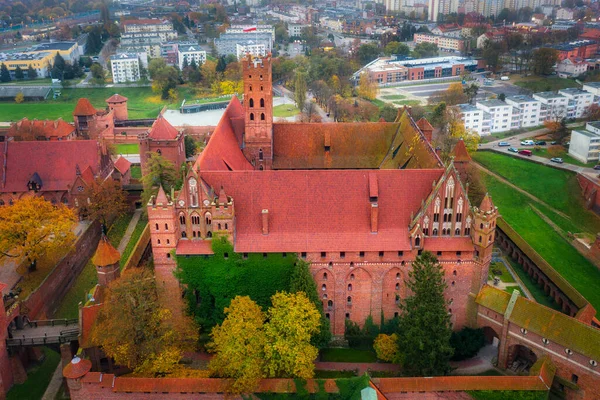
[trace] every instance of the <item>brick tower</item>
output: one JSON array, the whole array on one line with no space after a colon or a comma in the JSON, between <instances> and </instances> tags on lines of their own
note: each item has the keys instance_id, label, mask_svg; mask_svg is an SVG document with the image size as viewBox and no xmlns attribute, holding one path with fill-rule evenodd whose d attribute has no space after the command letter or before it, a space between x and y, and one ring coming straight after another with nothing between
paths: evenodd
<instances>
[{"instance_id":1,"label":"brick tower","mask_svg":"<svg viewBox=\"0 0 600 400\"><path fill-rule=\"evenodd\" d=\"M114 114L113 115L115 120L120 121L128 120L127 98L118 94L114 94L114 95L107 99L106 102L110 110L112 110Z\"/></svg>"},{"instance_id":2,"label":"brick tower","mask_svg":"<svg viewBox=\"0 0 600 400\"><path fill-rule=\"evenodd\" d=\"M245 119L245 126L243 146L243 152L245 156L257 170L272 169L272 139L273 123L272 82L271 54L263 58L259 58L248 55L243 61L244 97Z\"/></svg>"},{"instance_id":3,"label":"brick tower","mask_svg":"<svg viewBox=\"0 0 600 400\"><path fill-rule=\"evenodd\" d=\"M96 251L92 259L92 263L95 265L97 272L99 285L104 286L108 286L113 281L119 278L120 274L120 252L112 246L105 235L103 234L100 240Z\"/></svg>"},{"instance_id":4,"label":"brick tower","mask_svg":"<svg viewBox=\"0 0 600 400\"><path fill-rule=\"evenodd\" d=\"M478 286L473 288L474 292L477 293L483 284L487 281L489 266L491 261L493 245L495 237L496 220L498 216L498 209L494 205L490 196L486 194L479 208L473 207L473 228L471 232L474 245L475 245L475 258L481 269L479 275L480 281L473 284Z\"/></svg>"}]
</instances>

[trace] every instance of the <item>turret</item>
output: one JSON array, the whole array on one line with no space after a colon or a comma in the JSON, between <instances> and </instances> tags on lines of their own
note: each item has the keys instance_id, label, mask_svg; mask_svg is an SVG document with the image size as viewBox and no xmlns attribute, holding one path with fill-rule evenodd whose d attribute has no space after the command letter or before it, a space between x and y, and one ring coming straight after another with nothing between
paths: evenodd
<instances>
[{"instance_id":1,"label":"turret","mask_svg":"<svg viewBox=\"0 0 600 400\"><path fill-rule=\"evenodd\" d=\"M473 207L473 218L471 234L473 242L475 246L475 252L476 260L482 265L481 276L481 284L485 283L487 279L489 269L489 265L491 261L492 251L495 235L496 222L498 215L498 209L493 204L491 196L486 193L479 208Z\"/></svg>"},{"instance_id":2,"label":"turret","mask_svg":"<svg viewBox=\"0 0 600 400\"><path fill-rule=\"evenodd\" d=\"M119 251L112 246L107 237L103 234L98 244L97 250L92 258L92 262L96 268L98 276L98 284L102 286L108 286L113 281L119 278L120 274L120 259L121 257Z\"/></svg>"}]
</instances>

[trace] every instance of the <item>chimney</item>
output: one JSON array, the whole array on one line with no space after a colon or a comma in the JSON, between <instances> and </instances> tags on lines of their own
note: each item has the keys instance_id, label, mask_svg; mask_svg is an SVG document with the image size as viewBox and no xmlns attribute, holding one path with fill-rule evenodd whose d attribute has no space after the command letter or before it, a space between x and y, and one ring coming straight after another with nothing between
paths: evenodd
<instances>
[{"instance_id":1,"label":"chimney","mask_svg":"<svg viewBox=\"0 0 600 400\"><path fill-rule=\"evenodd\" d=\"M378 203L371 203L371 232L373 233L377 233L378 229Z\"/></svg>"},{"instance_id":2,"label":"chimney","mask_svg":"<svg viewBox=\"0 0 600 400\"><path fill-rule=\"evenodd\" d=\"M269 210L267 209L263 209L262 212L262 231L263 235L268 235L269 233Z\"/></svg>"}]
</instances>

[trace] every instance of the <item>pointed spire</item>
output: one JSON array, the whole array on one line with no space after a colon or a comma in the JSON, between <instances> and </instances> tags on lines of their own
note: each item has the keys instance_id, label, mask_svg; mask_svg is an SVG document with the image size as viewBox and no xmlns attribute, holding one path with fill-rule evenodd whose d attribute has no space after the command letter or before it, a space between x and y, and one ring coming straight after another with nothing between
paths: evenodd
<instances>
[{"instance_id":1,"label":"pointed spire","mask_svg":"<svg viewBox=\"0 0 600 400\"><path fill-rule=\"evenodd\" d=\"M168 199L162 185L160 185L158 193L156 199L155 204L158 205L167 205L168 203Z\"/></svg>"},{"instance_id":2,"label":"pointed spire","mask_svg":"<svg viewBox=\"0 0 600 400\"><path fill-rule=\"evenodd\" d=\"M480 206L480 210L485 212L494 210L494 204L493 204L491 196L487 193L486 194L484 197Z\"/></svg>"},{"instance_id":3,"label":"pointed spire","mask_svg":"<svg viewBox=\"0 0 600 400\"><path fill-rule=\"evenodd\" d=\"M219 200L219 204L226 204L228 203L228 199L224 190L224 188L225 187L221 186L218 200Z\"/></svg>"},{"instance_id":4,"label":"pointed spire","mask_svg":"<svg viewBox=\"0 0 600 400\"><path fill-rule=\"evenodd\" d=\"M451 154L455 162L468 162L472 161L471 157L468 152L464 143L463 139L460 139L455 146Z\"/></svg>"},{"instance_id":5,"label":"pointed spire","mask_svg":"<svg viewBox=\"0 0 600 400\"><path fill-rule=\"evenodd\" d=\"M92 263L96 266L103 267L119 263L121 257L119 251L113 247L104 233L103 233L97 247L97 249L92 259Z\"/></svg>"}]
</instances>

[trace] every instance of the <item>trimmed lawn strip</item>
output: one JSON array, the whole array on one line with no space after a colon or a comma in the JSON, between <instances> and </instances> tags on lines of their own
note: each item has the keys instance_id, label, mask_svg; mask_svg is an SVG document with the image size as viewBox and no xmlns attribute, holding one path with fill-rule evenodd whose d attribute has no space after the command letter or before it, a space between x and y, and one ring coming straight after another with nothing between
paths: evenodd
<instances>
[{"instance_id":1,"label":"trimmed lawn strip","mask_svg":"<svg viewBox=\"0 0 600 400\"><path fill-rule=\"evenodd\" d=\"M129 168L131 168L131 178L134 179L141 179L142 177L141 166L137 165L133 165Z\"/></svg>"},{"instance_id":2,"label":"trimmed lawn strip","mask_svg":"<svg viewBox=\"0 0 600 400\"><path fill-rule=\"evenodd\" d=\"M542 288L523 270L521 266L511 259L506 257L515 272L519 277L529 291L533 296L535 301L544 306L560 311L560 308L551 297L547 296Z\"/></svg>"},{"instance_id":3,"label":"trimmed lawn strip","mask_svg":"<svg viewBox=\"0 0 600 400\"><path fill-rule=\"evenodd\" d=\"M506 283L514 283L515 281L510 273L502 262L495 262L497 263L493 263L490 267L490 274L492 278L497 277L503 282ZM501 275L496 275L493 271L499 271Z\"/></svg>"},{"instance_id":4,"label":"trimmed lawn strip","mask_svg":"<svg viewBox=\"0 0 600 400\"><path fill-rule=\"evenodd\" d=\"M328 348L321 350L321 356L320 361L325 362L338 362L361 363L370 363L377 362L377 358L374 351L368 350L362 350L347 348Z\"/></svg>"},{"instance_id":5,"label":"trimmed lawn strip","mask_svg":"<svg viewBox=\"0 0 600 400\"><path fill-rule=\"evenodd\" d=\"M387 103L379 99L372 99L374 100L370 100L370 102L380 108L384 106Z\"/></svg>"},{"instance_id":6,"label":"trimmed lawn strip","mask_svg":"<svg viewBox=\"0 0 600 400\"><path fill-rule=\"evenodd\" d=\"M504 292L505 291L512 294L514 290L519 290L520 293L521 291L521 290L519 286L507 286L504 288Z\"/></svg>"},{"instance_id":7,"label":"trimmed lawn strip","mask_svg":"<svg viewBox=\"0 0 600 400\"><path fill-rule=\"evenodd\" d=\"M276 117L282 118L291 117L296 115L300 113L300 110L293 104L283 104L273 107L273 116Z\"/></svg>"},{"instance_id":8,"label":"trimmed lawn strip","mask_svg":"<svg viewBox=\"0 0 600 400\"><path fill-rule=\"evenodd\" d=\"M95 267L90 260L76 279L73 285L62 300L60 305L54 314L53 318L78 318L78 303L87 301L86 297L89 290L97 284L97 275ZM117 219L110 228L107 235L112 245L116 248L124 234L127 227L132 217L132 214L125 214Z\"/></svg>"},{"instance_id":9,"label":"trimmed lawn strip","mask_svg":"<svg viewBox=\"0 0 600 400\"><path fill-rule=\"evenodd\" d=\"M405 100L403 101L394 101L393 104L398 105L405 105L410 106L421 105L421 102L418 100Z\"/></svg>"},{"instance_id":10,"label":"trimmed lawn strip","mask_svg":"<svg viewBox=\"0 0 600 400\"><path fill-rule=\"evenodd\" d=\"M122 255L121 254L120 267L122 268L127 260L131 254L135 245L138 241L142 233L148 222L147 216L143 215L138 221L129 241Z\"/></svg>"},{"instance_id":11,"label":"trimmed lawn strip","mask_svg":"<svg viewBox=\"0 0 600 400\"><path fill-rule=\"evenodd\" d=\"M402 95L384 95L380 98L387 100L402 100L406 98L406 96Z\"/></svg>"},{"instance_id":12,"label":"trimmed lawn strip","mask_svg":"<svg viewBox=\"0 0 600 400\"><path fill-rule=\"evenodd\" d=\"M576 80L564 79L556 77L533 77L520 80L513 83L513 84L520 87L533 91L533 92L554 91L567 88L578 88L581 86L574 81Z\"/></svg>"},{"instance_id":13,"label":"trimmed lawn strip","mask_svg":"<svg viewBox=\"0 0 600 400\"><path fill-rule=\"evenodd\" d=\"M126 155L129 154L139 154L139 145L136 143L128 143L126 144L116 144L115 147L118 154Z\"/></svg>"},{"instance_id":14,"label":"trimmed lawn strip","mask_svg":"<svg viewBox=\"0 0 600 400\"><path fill-rule=\"evenodd\" d=\"M315 373L314 378L317 379L326 379L347 378L351 378L357 376L355 371L346 371L324 370L315 370L314 373Z\"/></svg>"},{"instance_id":15,"label":"trimmed lawn strip","mask_svg":"<svg viewBox=\"0 0 600 400\"><path fill-rule=\"evenodd\" d=\"M561 147L554 153L549 155L548 147L541 146L541 147L536 146L532 151L533 155L549 159L556 157L562 158L565 163L571 164L584 167L592 167L597 164L596 162L584 163L574 158L568 154L568 150L561 146L548 146L551 147Z\"/></svg>"},{"instance_id":16,"label":"trimmed lawn strip","mask_svg":"<svg viewBox=\"0 0 600 400\"><path fill-rule=\"evenodd\" d=\"M60 355L55 351L44 346L42 349L45 355L45 359L39 364L29 369L27 380L22 384L16 384L8 391L6 398L8 400L38 400L42 398L45 391L51 380L52 376L56 369L60 361Z\"/></svg>"},{"instance_id":17,"label":"trimmed lawn strip","mask_svg":"<svg viewBox=\"0 0 600 400\"><path fill-rule=\"evenodd\" d=\"M476 400L548 400L548 391L468 391L466 392Z\"/></svg>"}]
</instances>

